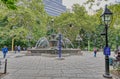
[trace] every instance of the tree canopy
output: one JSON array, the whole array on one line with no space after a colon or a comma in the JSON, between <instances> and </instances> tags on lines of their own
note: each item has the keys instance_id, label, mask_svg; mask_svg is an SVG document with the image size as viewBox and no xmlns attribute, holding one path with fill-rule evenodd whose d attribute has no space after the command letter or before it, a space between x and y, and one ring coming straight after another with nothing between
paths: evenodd
<instances>
[{"instance_id":1,"label":"tree canopy","mask_svg":"<svg viewBox=\"0 0 120 79\"><path fill-rule=\"evenodd\" d=\"M100 16L102 13L103 9L101 8L94 13L95 14L90 15L89 12L84 5L92 4L96 3L95 2L95 0L89 0L83 5L75 4L73 5L72 10L73 11L67 11L59 16L56 17L50 16L45 12L44 7L42 0L29 0L31 1L23 0L1 0L0 7L1 5L0 12L0 42L1 46L6 45L10 48L11 48L11 42L14 37L15 41L15 45L17 45L21 44L21 46L28 46L28 43L30 39L31 46L35 46L37 40L42 37L45 36L50 35L53 31L56 33L60 32L66 37L70 39L73 44L77 47L78 40L77 42L76 37L79 34L81 37L82 38L81 43L81 48L85 49L88 45L88 41L90 41L90 45L93 47L95 46L99 48L104 47L104 36L100 36L102 35L100 34L104 32L104 26L100 21ZM119 16L120 10L120 5L118 4L112 4L114 5L109 5L108 7L113 13L113 19L111 24L109 28L109 45L113 48L115 48L117 43L119 44L120 42L118 41L116 42L117 39L119 39L120 35L119 33L120 29L119 30L120 24L120 14ZM106 1L108 0L104 0Z\"/></svg>"}]
</instances>

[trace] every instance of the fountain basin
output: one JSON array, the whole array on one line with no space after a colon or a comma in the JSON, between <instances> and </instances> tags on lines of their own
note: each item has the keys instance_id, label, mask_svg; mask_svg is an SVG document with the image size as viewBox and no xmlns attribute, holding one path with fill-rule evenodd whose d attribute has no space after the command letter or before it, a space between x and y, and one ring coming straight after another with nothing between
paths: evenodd
<instances>
[{"instance_id":1,"label":"fountain basin","mask_svg":"<svg viewBox=\"0 0 120 79\"><path fill-rule=\"evenodd\" d=\"M29 55L34 56L40 56L44 53L45 54L53 55L57 56L58 55L58 51L60 50L57 49L28 49L29 53ZM76 55L82 55L82 53L80 49L62 49L61 52L62 50L62 54Z\"/></svg>"}]
</instances>

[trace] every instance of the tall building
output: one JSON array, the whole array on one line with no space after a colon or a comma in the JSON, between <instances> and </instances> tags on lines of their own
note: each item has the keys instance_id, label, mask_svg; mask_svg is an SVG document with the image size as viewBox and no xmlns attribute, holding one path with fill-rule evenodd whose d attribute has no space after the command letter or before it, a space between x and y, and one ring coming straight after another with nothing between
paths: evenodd
<instances>
[{"instance_id":1,"label":"tall building","mask_svg":"<svg viewBox=\"0 0 120 79\"><path fill-rule=\"evenodd\" d=\"M45 7L45 11L51 16L59 16L60 14L65 12L66 10L66 5L65 7L62 3L62 0L43 0L44 5Z\"/></svg>"}]
</instances>

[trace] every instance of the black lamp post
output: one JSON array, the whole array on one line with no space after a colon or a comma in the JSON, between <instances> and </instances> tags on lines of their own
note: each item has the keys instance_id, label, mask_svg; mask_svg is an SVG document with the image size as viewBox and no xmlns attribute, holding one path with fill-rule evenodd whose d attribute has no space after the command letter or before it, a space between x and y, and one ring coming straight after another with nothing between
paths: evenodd
<instances>
[{"instance_id":1,"label":"black lamp post","mask_svg":"<svg viewBox=\"0 0 120 79\"><path fill-rule=\"evenodd\" d=\"M108 45L108 28L111 22L112 18L112 14L114 14L107 8L107 4L105 7L105 9L103 13L100 17L101 17L103 24L104 22L105 28L105 34L106 44L104 49L105 59L105 74L103 76L107 78L112 78L111 74L110 76L109 67L109 61L110 49Z\"/></svg>"}]
</instances>

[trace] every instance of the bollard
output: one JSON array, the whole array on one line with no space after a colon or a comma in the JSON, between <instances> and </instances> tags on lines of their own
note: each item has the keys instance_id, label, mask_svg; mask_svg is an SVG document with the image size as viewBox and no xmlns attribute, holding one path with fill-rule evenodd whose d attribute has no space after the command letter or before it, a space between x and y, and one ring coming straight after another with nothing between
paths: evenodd
<instances>
[{"instance_id":1,"label":"bollard","mask_svg":"<svg viewBox=\"0 0 120 79\"><path fill-rule=\"evenodd\" d=\"M0 68L1 70L1 66L2 64L0 59L0 61Z\"/></svg>"},{"instance_id":2,"label":"bollard","mask_svg":"<svg viewBox=\"0 0 120 79\"><path fill-rule=\"evenodd\" d=\"M6 74L7 70L7 59L5 59L5 65L4 70L4 74Z\"/></svg>"}]
</instances>

